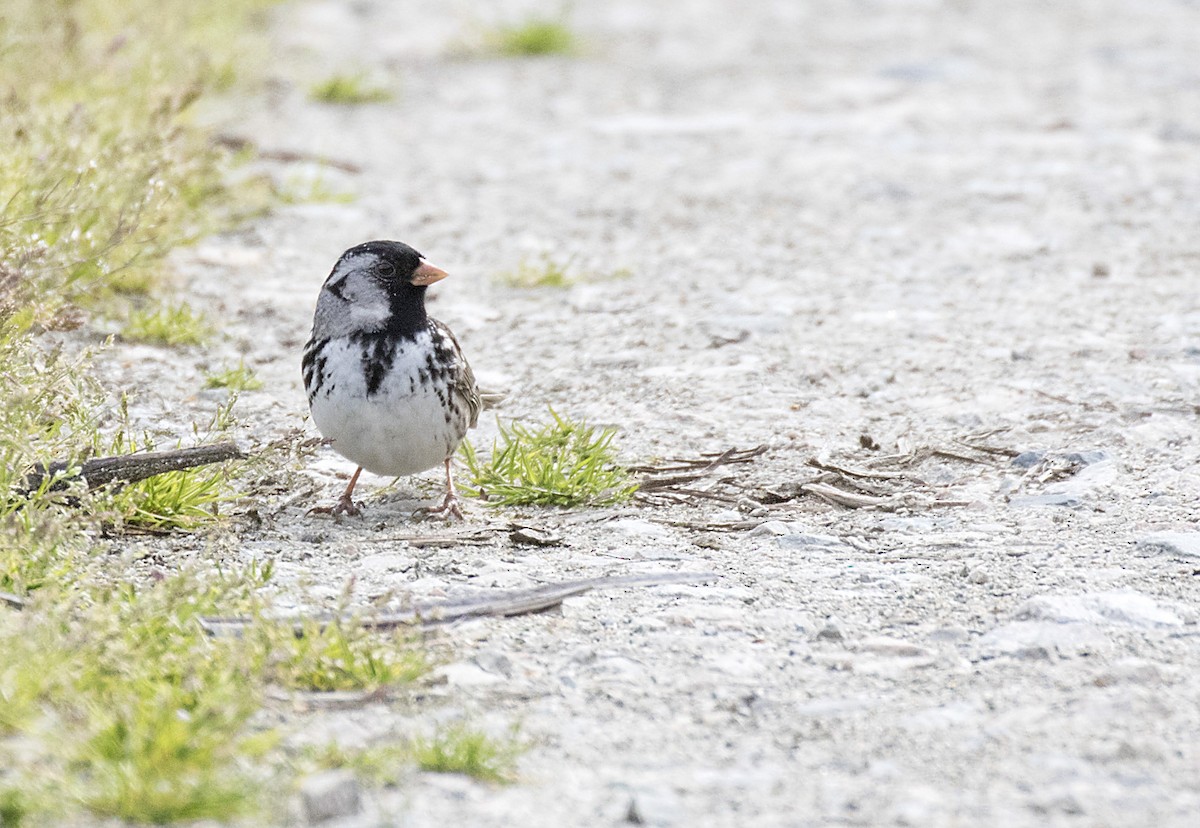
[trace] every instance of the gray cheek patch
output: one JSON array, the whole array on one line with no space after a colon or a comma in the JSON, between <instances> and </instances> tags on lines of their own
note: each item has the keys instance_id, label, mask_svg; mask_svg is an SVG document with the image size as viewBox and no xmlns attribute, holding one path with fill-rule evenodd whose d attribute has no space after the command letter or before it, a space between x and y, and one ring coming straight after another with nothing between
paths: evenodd
<instances>
[{"instance_id":1,"label":"gray cheek patch","mask_svg":"<svg viewBox=\"0 0 1200 828\"><path fill-rule=\"evenodd\" d=\"M314 334L322 339L346 336L354 333L379 330L385 327L390 313L390 305L386 291L369 276L367 270L361 267L350 267L343 262L334 272L327 281L319 297L314 322ZM352 262L361 262L361 258L357 257Z\"/></svg>"},{"instance_id":2,"label":"gray cheek patch","mask_svg":"<svg viewBox=\"0 0 1200 828\"><path fill-rule=\"evenodd\" d=\"M325 290L341 301L347 301L347 299L343 292L343 285L345 280L343 279L336 281L329 280L325 286Z\"/></svg>"}]
</instances>

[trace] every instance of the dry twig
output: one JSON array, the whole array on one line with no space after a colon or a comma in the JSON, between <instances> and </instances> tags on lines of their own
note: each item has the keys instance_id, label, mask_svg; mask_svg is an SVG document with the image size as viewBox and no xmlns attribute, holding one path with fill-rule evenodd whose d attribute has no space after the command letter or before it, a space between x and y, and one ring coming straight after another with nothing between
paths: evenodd
<instances>
[{"instance_id":1,"label":"dry twig","mask_svg":"<svg viewBox=\"0 0 1200 828\"><path fill-rule=\"evenodd\" d=\"M310 162L342 170L349 173L357 174L362 172L362 167L355 163L318 154L292 150L270 150L259 147L249 139L223 132L213 137L213 143L236 152L250 150L259 158L283 163Z\"/></svg>"},{"instance_id":2,"label":"dry twig","mask_svg":"<svg viewBox=\"0 0 1200 828\"><path fill-rule=\"evenodd\" d=\"M689 486L707 477L713 470L723 466L748 463L768 451L766 444L747 449L731 448L721 453L706 453L695 459L672 459L662 464L630 467L628 471L645 475L639 482L638 495L645 497L666 497L677 500L702 499L728 503L737 503L741 498L709 490ZM729 483L729 478L715 483Z\"/></svg>"},{"instance_id":3,"label":"dry twig","mask_svg":"<svg viewBox=\"0 0 1200 828\"><path fill-rule=\"evenodd\" d=\"M803 485L802 490L817 496L833 504L855 509L861 508L892 512L904 509L961 506L969 505L969 501L955 500L940 500L931 495L913 491L897 493L882 497L851 492L829 485L817 483Z\"/></svg>"},{"instance_id":4,"label":"dry twig","mask_svg":"<svg viewBox=\"0 0 1200 828\"><path fill-rule=\"evenodd\" d=\"M834 464L817 458L811 458L806 462L809 466L826 471L834 472L841 476L864 479L877 479L884 480L901 479L910 477L902 472L888 472Z\"/></svg>"},{"instance_id":5,"label":"dry twig","mask_svg":"<svg viewBox=\"0 0 1200 828\"><path fill-rule=\"evenodd\" d=\"M418 604L409 609L357 621L367 629L388 630L404 627L432 627L474 618L515 616L543 612L558 606L566 599L597 589L611 589L661 585L699 583L715 579L716 575L709 573L662 572L653 574L603 577L549 584L528 590L504 591L458 601ZM210 617L200 619L204 629L212 635L236 635L252 621L245 617ZM337 616L319 616L316 620L322 624L338 620ZM303 624L295 624L296 635L303 635Z\"/></svg>"},{"instance_id":6,"label":"dry twig","mask_svg":"<svg viewBox=\"0 0 1200 828\"><path fill-rule=\"evenodd\" d=\"M48 477L52 479L51 490L67 489L69 482L79 475L86 481L88 488L93 489L115 482L131 483L161 474L242 458L246 456L232 441L212 445L167 451L138 453L134 454L90 459L82 463L76 476L67 473L73 468L67 461L54 461L27 474L18 492L25 496L40 488Z\"/></svg>"}]
</instances>

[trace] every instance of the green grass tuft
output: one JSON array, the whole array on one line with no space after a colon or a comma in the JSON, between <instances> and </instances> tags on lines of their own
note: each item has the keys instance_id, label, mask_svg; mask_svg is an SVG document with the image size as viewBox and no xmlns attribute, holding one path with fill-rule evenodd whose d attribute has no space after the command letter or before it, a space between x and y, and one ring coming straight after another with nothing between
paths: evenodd
<instances>
[{"instance_id":1,"label":"green grass tuft","mask_svg":"<svg viewBox=\"0 0 1200 828\"><path fill-rule=\"evenodd\" d=\"M50 509L51 497L34 495L23 509L3 519L0 525L0 533L11 545L0 544L0 591L26 595L46 585L70 580L72 574L79 566L83 556L77 544L75 534L62 525L61 509ZM0 710L0 722L4 714ZM11 503L22 502L14 499Z\"/></svg>"},{"instance_id":2,"label":"green grass tuft","mask_svg":"<svg viewBox=\"0 0 1200 828\"><path fill-rule=\"evenodd\" d=\"M505 56L539 56L572 54L578 49L578 39L571 29L561 20L534 17L518 24L498 27L487 34L486 39L495 51Z\"/></svg>"},{"instance_id":3,"label":"green grass tuft","mask_svg":"<svg viewBox=\"0 0 1200 828\"><path fill-rule=\"evenodd\" d=\"M203 818L224 820L252 811L259 796L244 760L256 757L273 741L273 733L256 732L249 722L261 704L263 652L238 640L210 638L199 625L198 616L213 611L259 613L263 603L257 592L268 583L271 569L251 567L234 573L183 573L142 588L88 582L85 598L78 587L50 586L56 594L27 608L18 618L0 614L0 647L7 656L0 668L0 697L16 699L4 722L8 731L38 735L24 746L23 767L10 765L0 797L8 809L36 812L40 824L52 824L77 803L95 814L140 822L162 823Z\"/></svg>"},{"instance_id":4,"label":"green grass tuft","mask_svg":"<svg viewBox=\"0 0 1200 828\"><path fill-rule=\"evenodd\" d=\"M523 260L515 270L500 274L498 281L511 287L528 288L536 288L540 287L559 288L569 287L581 280L572 271L572 263L570 259L561 262L546 255L536 261L528 259Z\"/></svg>"},{"instance_id":5,"label":"green grass tuft","mask_svg":"<svg viewBox=\"0 0 1200 828\"><path fill-rule=\"evenodd\" d=\"M44 583L65 580L84 554L80 521L65 521L59 506L63 495L49 491L49 482L28 497L13 497L8 494L22 487L26 473L39 464L60 459L77 462L94 447L102 395L99 385L86 372L87 355L69 357L57 350L42 350L23 330L0 319L0 590L22 594L39 589Z\"/></svg>"},{"instance_id":6,"label":"green grass tuft","mask_svg":"<svg viewBox=\"0 0 1200 828\"><path fill-rule=\"evenodd\" d=\"M420 769L431 772L464 774L480 780L501 783L514 782L516 761L525 748L515 737L499 740L480 730L458 725L437 731L432 737L415 739L411 746L413 758Z\"/></svg>"},{"instance_id":7,"label":"green grass tuft","mask_svg":"<svg viewBox=\"0 0 1200 828\"><path fill-rule=\"evenodd\" d=\"M290 689L321 692L332 691L367 690L411 682L428 672L429 666L423 652L402 634L379 634L349 621L322 623L305 622L302 635L295 635L290 626L262 627L258 632L274 643L271 670L272 680Z\"/></svg>"},{"instance_id":8,"label":"green grass tuft","mask_svg":"<svg viewBox=\"0 0 1200 828\"><path fill-rule=\"evenodd\" d=\"M23 325L50 320L65 303L102 301L114 291L144 292L161 280L164 258L171 249L242 215L239 194L223 180L230 153L213 145L189 120L189 107L207 92L227 86L233 66L254 63L241 45L248 18L272 0L216 0L204 3L171 0L79 0L63 3L40 0L7 0L0 23L0 75L4 102L0 135L0 307L18 308Z\"/></svg>"},{"instance_id":9,"label":"green grass tuft","mask_svg":"<svg viewBox=\"0 0 1200 828\"><path fill-rule=\"evenodd\" d=\"M110 501L124 525L156 530L192 531L211 523L219 518L219 505L233 498L228 491L227 472L220 470L197 469L164 473L126 486L114 492Z\"/></svg>"},{"instance_id":10,"label":"green grass tuft","mask_svg":"<svg viewBox=\"0 0 1200 828\"><path fill-rule=\"evenodd\" d=\"M26 795L22 790L15 788L0 789L0 826L7 828L18 828L24 820L28 812L28 808L25 802Z\"/></svg>"},{"instance_id":11,"label":"green grass tuft","mask_svg":"<svg viewBox=\"0 0 1200 828\"><path fill-rule=\"evenodd\" d=\"M313 86L309 93L311 99L318 102L343 105L386 102L393 99L393 93L388 89L370 84L363 72L354 75L337 74Z\"/></svg>"},{"instance_id":12,"label":"green grass tuft","mask_svg":"<svg viewBox=\"0 0 1200 828\"><path fill-rule=\"evenodd\" d=\"M206 374L204 387L210 389L228 389L235 392L259 390L263 387L262 381L258 379L253 370L240 361L236 367L230 367L220 371Z\"/></svg>"},{"instance_id":13,"label":"green grass tuft","mask_svg":"<svg viewBox=\"0 0 1200 828\"><path fill-rule=\"evenodd\" d=\"M230 736L241 730L254 707L238 697L248 683L234 682L224 686L193 689L159 682L145 692L123 700L125 705L97 716L91 736L81 747L75 760L94 768L82 802L95 813L138 822L159 824L176 821L235 816L246 811L254 799L254 788L249 779L228 765L236 754Z\"/></svg>"},{"instance_id":14,"label":"green grass tuft","mask_svg":"<svg viewBox=\"0 0 1200 828\"><path fill-rule=\"evenodd\" d=\"M281 203L290 205L307 204L349 204L357 200L355 193L337 190L330 186L321 175L293 175L288 178L278 192L277 197Z\"/></svg>"},{"instance_id":15,"label":"green grass tuft","mask_svg":"<svg viewBox=\"0 0 1200 828\"><path fill-rule=\"evenodd\" d=\"M89 493L89 506L109 523L157 531L192 531L219 520L219 505L237 498L229 483L240 466L236 462L221 465L169 472L124 485L115 484ZM130 427L127 397L122 396L118 409L118 427L111 439L102 442L97 434L93 442L105 455L123 455L156 450L155 440L146 432L138 439ZM193 423L193 430L198 442L206 442L227 432L236 423L232 412L237 396L232 394L225 403L218 406L210 423L204 429Z\"/></svg>"},{"instance_id":16,"label":"green grass tuft","mask_svg":"<svg viewBox=\"0 0 1200 828\"><path fill-rule=\"evenodd\" d=\"M129 319L121 335L126 340L164 346L182 346L203 344L212 334L212 330L203 315L194 311L184 302L176 305L146 309L136 309L131 312Z\"/></svg>"},{"instance_id":17,"label":"green grass tuft","mask_svg":"<svg viewBox=\"0 0 1200 828\"><path fill-rule=\"evenodd\" d=\"M406 743L392 742L351 749L333 743L308 747L303 758L321 769L350 769L361 779L370 784L378 786L396 786L408 768L413 767L412 750Z\"/></svg>"},{"instance_id":18,"label":"green grass tuft","mask_svg":"<svg viewBox=\"0 0 1200 828\"><path fill-rule=\"evenodd\" d=\"M397 786L413 767L427 772L460 773L488 782L507 783L516 779L515 767L517 759L529 746L518 737L516 727L506 736L495 737L462 723L438 730L430 737L380 743L360 748L347 748L333 743L307 747L300 758L307 768L330 769L350 769L363 781L375 786Z\"/></svg>"},{"instance_id":19,"label":"green grass tuft","mask_svg":"<svg viewBox=\"0 0 1200 828\"><path fill-rule=\"evenodd\" d=\"M614 428L596 429L560 416L550 408L551 421L537 429L513 422L506 428L501 423L499 442L493 444L490 460L480 461L471 443L464 441L460 450L476 490L466 492L495 505L543 505L568 506L613 504L628 499L637 487L623 467L618 464L611 444L616 433Z\"/></svg>"},{"instance_id":20,"label":"green grass tuft","mask_svg":"<svg viewBox=\"0 0 1200 828\"><path fill-rule=\"evenodd\" d=\"M623 268L604 273L586 272L577 267L573 256L561 261L547 254L543 254L539 258L524 258L515 270L498 273L496 282L510 287L523 288L566 288L583 282L612 281L629 278L633 275L631 270Z\"/></svg>"}]
</instances>

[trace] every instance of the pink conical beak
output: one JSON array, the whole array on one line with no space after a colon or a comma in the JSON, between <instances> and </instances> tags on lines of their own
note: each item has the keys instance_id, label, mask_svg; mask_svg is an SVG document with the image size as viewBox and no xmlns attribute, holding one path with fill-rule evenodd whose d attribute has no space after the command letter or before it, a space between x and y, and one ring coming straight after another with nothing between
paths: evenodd
<instances>
[{"instance_id":1,"label":"pink conical beak","mask_svg":"<svg viewBox=\"0 0 1200 828\"><path fill-rule=\"evenodd\" d=\"M427 286L447 277L448 274L443 270L423 260L411 277L410 283L415 286Z\"/></svg>"}]
</instances>

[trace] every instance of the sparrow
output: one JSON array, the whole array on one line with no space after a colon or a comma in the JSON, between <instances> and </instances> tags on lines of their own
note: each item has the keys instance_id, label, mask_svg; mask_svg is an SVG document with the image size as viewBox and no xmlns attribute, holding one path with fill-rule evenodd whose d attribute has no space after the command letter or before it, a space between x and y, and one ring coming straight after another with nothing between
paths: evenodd
<instances>
[{"instance_id":1,"label":"sparrow","mask_svg":"<svg viewBox=\"0 0 1200 828\"><path fill-rule=\"evenodd\" d=\"M448 275L407 244L379 239L352 247L342 254L323 285L317 301L311 336L304 349L302 363L303 378L313 422L334 449L358 466L335 506L312 510L336 515L361 515L361 506L351 499L362 470L386 476L410 475L444 464L446 491L442 505L421 511L462 518L452 478L451 458L469 428L476 426L481 403L474 376L453 333L444 324L428 316L425 306L426 289Z\"/></svg>"}]
</instances>

